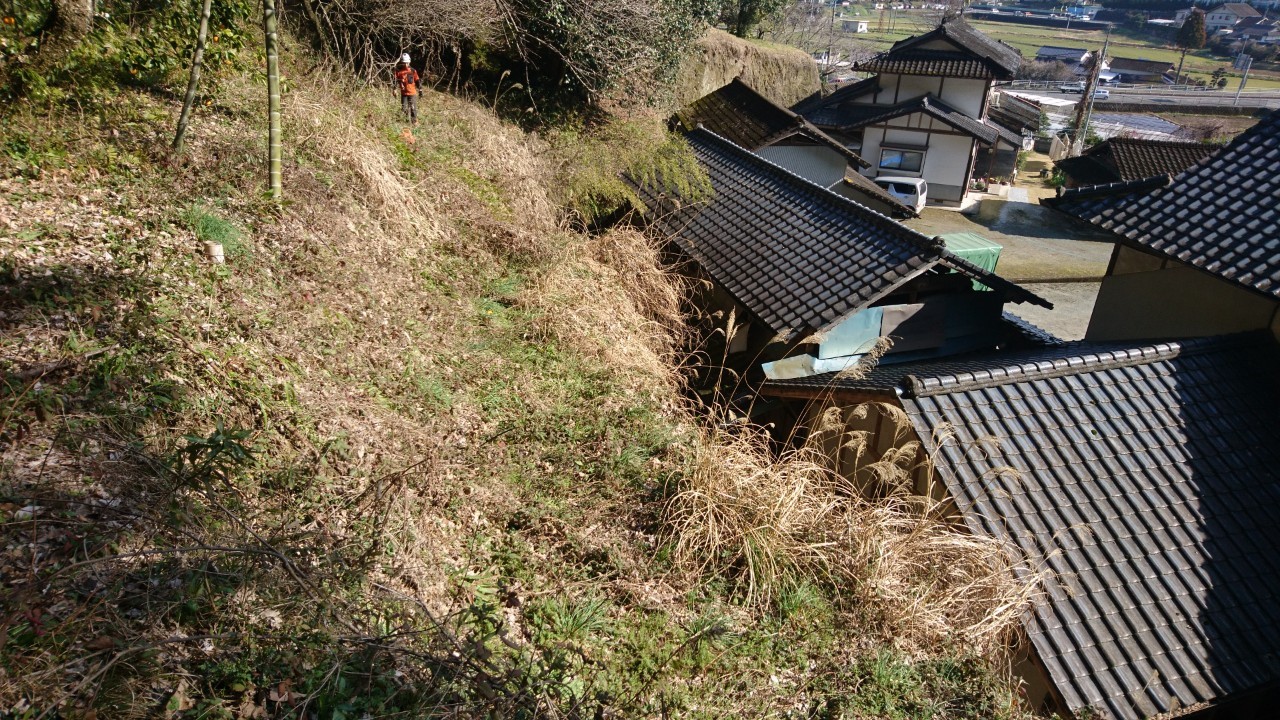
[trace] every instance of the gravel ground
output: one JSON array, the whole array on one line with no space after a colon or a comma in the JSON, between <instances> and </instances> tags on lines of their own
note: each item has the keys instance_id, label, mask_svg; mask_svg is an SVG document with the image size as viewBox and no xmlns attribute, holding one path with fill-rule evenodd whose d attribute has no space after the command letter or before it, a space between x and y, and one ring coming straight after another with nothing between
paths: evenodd
<instances>
[{"instance_id":1,"label":"gravel ground","mask_svg":"<svg viewBox=\"0 0 1280 720\"><path fill-rule=\"evenodd\" d=\"M1024 285L1027 289L1052 302L1055 307L1051 310L1028 304L1006 304L1005 309L1065 340L1078 340L1083 339L1100 285L1098 282L1066 282L1062 283L1031 283Z\"/></svg>"}]
</instances>

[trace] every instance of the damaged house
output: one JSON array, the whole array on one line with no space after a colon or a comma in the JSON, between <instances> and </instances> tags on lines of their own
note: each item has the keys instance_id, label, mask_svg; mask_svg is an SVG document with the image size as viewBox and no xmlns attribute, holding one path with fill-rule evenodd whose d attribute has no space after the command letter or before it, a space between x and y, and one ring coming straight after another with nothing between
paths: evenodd
<instances>
[{"instance_id":1,"label":"damaged house","mask_svg":"<svg viewBox=\"0 0 1280 720\"><path fill-rule=\"evenodd\" d=\"M1280 471L1276 428L1280 427L1280 325L1280 113L1180 173L1065 191L1048 205L1114 233L1118 242L1085 341L1067 343L1025 327L1023 345L879 365L867 370L769 379L759 393L785 404L798 427L813 427L835 407L853 430L869 433L878 451L916 441L922 447L906 488L879 487L840 441L825 446L834 466L869 492L904 492L934 500L928 506L977 534L1003 541L1043 583L1044 595L1024 621L1026 637L1016 660L1031 705L1044 712L1117 719L1266 717L1280 700ZM908 427L893 427L890 419L906 415Z\"/></svg>"},{"instance_id":2,"label":"damaged house","mask_svg":"<svg viewBox=\"0 0 1280 720\"><path fill-rule=\"evenodd\" d=\"M1122 720L1181 717L1261 717L1276 704L1280 677L1280 503L1280 445L1273 436L1280 425L1280 355L1269 333L1154 343L1054 343L1018 351L982 352L947 359L879 366L861 375L830 374L767 382L760 392L795 403L810 424L830 407L843 408L851 429L872 432L879 452L903 429L885 430L893 413L854 411L863 403L881 403L906 413L910 424L899 441L919 441L931 461L915 464L912 493L936 500L935 508L978 535L1000 539L1042 577L1044 595L1023 623L1027 639L1015 658L1030 704L1039 711ZM827 450L843 471L853 465L852 451L837 441Z\"/></svg>"}]
</instances>

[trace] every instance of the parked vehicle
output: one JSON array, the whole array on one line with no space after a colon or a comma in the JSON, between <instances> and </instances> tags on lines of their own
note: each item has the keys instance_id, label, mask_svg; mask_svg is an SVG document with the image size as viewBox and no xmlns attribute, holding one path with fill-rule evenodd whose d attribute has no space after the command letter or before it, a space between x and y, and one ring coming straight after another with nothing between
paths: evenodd
<instances>
[{"instance_id":1,"label":"parked vehicle","mask_svg":"<svg viewBox=\"0 0 1280 720\"><path fill-rule=\"evenodd\" d=\"M1085 82L1077 82L1075 83L1069 83L1061 85L1057 88L1064 93L1076 93L1083 94L1085 89ZM1095 88L1092 93L1093 99L1108 99L1110 95L1110 91L1105 88Z\"/></svg>"},{"instance_id":2,"label":"parked vehicle","mask_svg":"<svg viewBox=\"0 0 1280 720\"><path fill-rule=\"evenodd\" d=\"M893 176L880 176L871 179L878 185L883 188L892 196L906 205L913 208L917 213L924 209L927 201L927 182L920 178Z\"/></svg>"}]
</instances>

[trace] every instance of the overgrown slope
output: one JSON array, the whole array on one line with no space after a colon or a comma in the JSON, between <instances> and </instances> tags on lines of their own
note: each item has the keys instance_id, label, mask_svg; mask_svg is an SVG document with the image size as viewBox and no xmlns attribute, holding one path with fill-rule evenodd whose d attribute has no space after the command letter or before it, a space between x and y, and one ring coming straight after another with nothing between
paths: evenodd
<instances>
[{"instance_id":1,"label":"overgrown slope","mask_svg":"<svg viewBox=\"0 0 1280 720\"><path fill-rule=\"evenodd\" d=\"M739 77L773 101L787 107L821 90L817 63L803 50L760 41L746 40L712 27L693 47L676 80L676 101L683 106L717 89Z\"/></svg>"},{"instance_id":2,"label":"overgrown slope","mask_svg":"<svg viewBox=\"0 0 1280 720\"><path fill-rule=\"evenodd\" d=\"M805 563L782 559L763 602L746 591L743 559L815 545L830 520L855 521L819 465L770 461L750 434L731 439L702 428L679 394L680 284L664 272L646 238L628 229L592 236L567 229L561 201L616 194L599 158L636 154L644 120L591 134L525 135L478 104L432 92L422 99L423 124L408 132L385 91L356 85L289 47L284 208L264 201L262 88L249 68L227 69L194 122L187 158L171 159L165 147L178 105L149 87L103 87L70 101L25 102L5 119L0 208L0 343L5 398L0 413L0 717L178 717L667 716L994 717L1018 715L1008 684L957 628L984 612L970 599L922 633L892 604L926 602L951 586L907 540L948 534L936 525L845 526ZM745 532L756 522L779 529L773 548L718 532L686 511L716 512ZM796 480L815 489L802 504L787 503ZM1004 567L983 568L978 580L1003 586ZM227 264L212 262L205 244L221 243Z\"/></svg>"}]
</instances>

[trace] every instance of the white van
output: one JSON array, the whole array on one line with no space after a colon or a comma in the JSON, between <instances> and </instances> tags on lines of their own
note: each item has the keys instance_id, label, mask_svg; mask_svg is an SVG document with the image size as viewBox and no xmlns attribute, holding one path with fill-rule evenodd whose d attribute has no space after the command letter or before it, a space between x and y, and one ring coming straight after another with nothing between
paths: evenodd
<instances>
[{"instance_id":1,"label":"white van","mask_svg":"<svg viewBox=\"0 0 1280 720\"><path fill-rule=\"evenodd\" d=\"M927 182L920 178L892 176L879 176L871 179L878 185L884 189L892 196L906 205L913 208L917 213L924 209L927 201Z\"/></svg>"}]
</instances>

